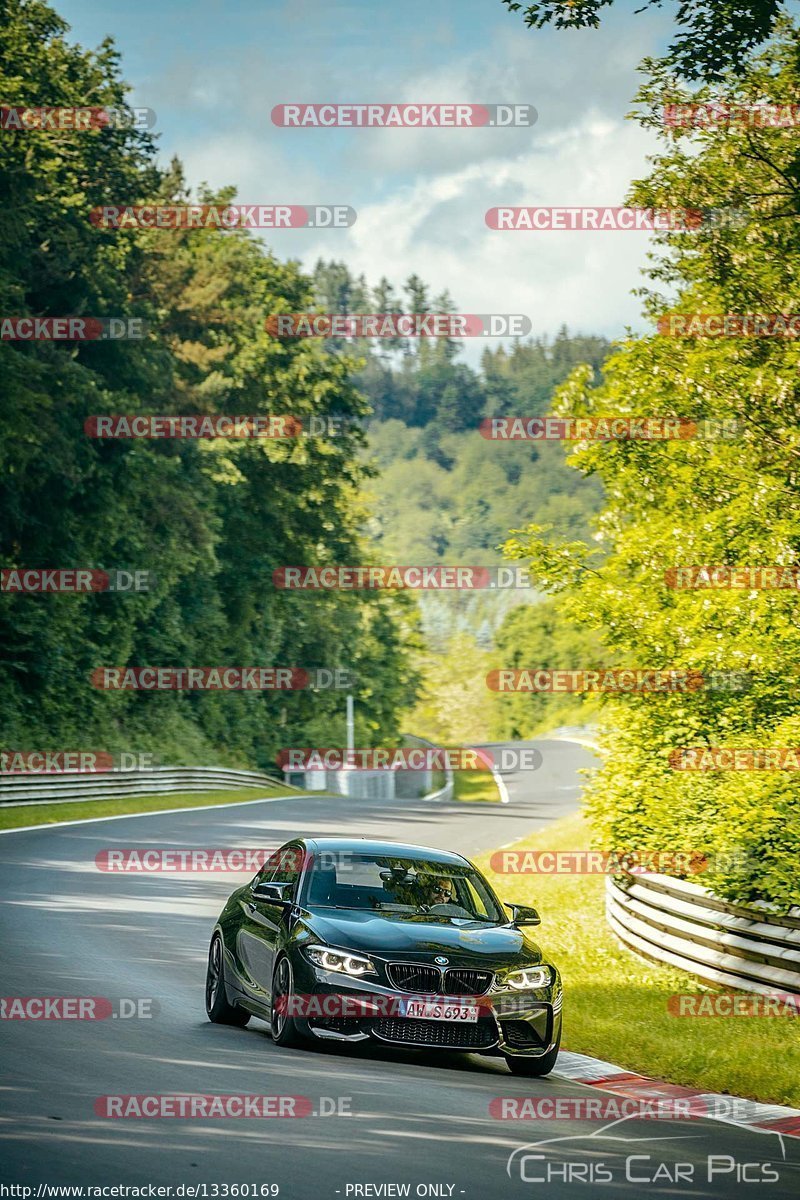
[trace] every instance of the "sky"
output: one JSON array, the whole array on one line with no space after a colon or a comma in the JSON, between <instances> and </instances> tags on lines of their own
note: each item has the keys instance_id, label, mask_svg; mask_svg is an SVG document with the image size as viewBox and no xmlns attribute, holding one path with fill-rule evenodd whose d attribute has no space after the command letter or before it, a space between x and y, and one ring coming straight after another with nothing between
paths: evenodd
<instances>
[{"instance_id":1,"label":"sky","mask_svg":"<svg viewBox=\"0 0 800 1200\"><path fill-rule=\"evenodd\" d=\"M131 103L155 110L160 157L166 162L177 153L192 184L235 185L241 203L348 204L359 214L351 229L269 231L262 236L276 254L312 266L318 257L341 260L372 284L385 275L397 286L414 271L429 282L434 293L447 288L461 312L526 314L536 334L554 334L563 323L573 332L618 337L628 328L643 329L639 300L633 296L651 239L647 232L499 232L486 227L484 213L496 205L617 205L623 203L630 180L647 173L646 156L657 148L653 136L625 118L638 85L637 65L645 55L661 53L670 30L671 6L634 15L642 0L616 0L599 30L531 31L498 0L188 0L55 0L56 8L72 26L71 39L91 47L110 34L120 51L123 77L132 85ZM437 129L290 129L273 126L270 113L275 103L323 101L525 103L535 105L539 118L533 128ZM468 361L484 347L470 345Z\"/></svg>"}]
</instances>

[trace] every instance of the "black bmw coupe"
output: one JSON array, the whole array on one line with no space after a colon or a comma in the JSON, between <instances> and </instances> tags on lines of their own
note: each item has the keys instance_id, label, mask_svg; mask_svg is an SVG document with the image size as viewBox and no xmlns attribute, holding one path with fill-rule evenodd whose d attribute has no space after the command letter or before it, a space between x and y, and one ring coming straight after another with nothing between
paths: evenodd
<instances>
[{"instance_id":1,"label":"black bmw coupe","mask_svg":"<svg viewBox=\"0 0 800 1200\"><path fill-rule=\"evenodd\" d=\"M317 1038L356 1043L372 1040L397 1046L503 1055L514 1074L542 1077L553 1069L560 1045L562 992L560 976L525 930L541 922L535 909L501 903L475 866L458 854L391 842L326 837L292 840L275 853L251 882L233 892L221 913L211 938L206 984L206 1009L211 1022L244 1026L253 1015L269 1021L277 1045L312 1045Z\"/></svg>"}]
</instances>

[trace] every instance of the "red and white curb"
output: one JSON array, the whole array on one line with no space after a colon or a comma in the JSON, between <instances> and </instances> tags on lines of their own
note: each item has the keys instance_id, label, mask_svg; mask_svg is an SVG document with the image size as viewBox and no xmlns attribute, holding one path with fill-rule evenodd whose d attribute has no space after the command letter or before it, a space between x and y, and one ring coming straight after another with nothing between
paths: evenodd
<instances>
[{"instance_id":1,"label":"red and white curb","mask_svg":"<svg viewBox=\"0 0 800 1200\"><path fill-rule=\"evenodd\" d=\"M699 1089L673 1084L627 1071L610 1063L581 1054L561 1050L553 1076L584 1084L631 1099L647 1101L686 1099L698 1118L704 1118L794 1137L800 1137L800 1109L761 1103L724 1094L703 1092Z\"/></svg>"}]
</instances>

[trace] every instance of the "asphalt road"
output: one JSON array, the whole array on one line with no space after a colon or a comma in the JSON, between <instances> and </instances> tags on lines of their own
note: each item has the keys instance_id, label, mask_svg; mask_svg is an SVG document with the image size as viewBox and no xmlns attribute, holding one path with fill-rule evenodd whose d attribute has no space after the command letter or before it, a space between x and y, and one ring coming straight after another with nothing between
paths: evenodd
<instances>
[{"instance_id":1,"label":"asphalt road","mask_svg":"<svg viewBox=\"0 0 800 1200\"><path fill-rule=\"evenodd\" d=\"M212 1026L204 1017L203 986L209 931L227 893L244 880L241 875L114 875L97 870L95 855L117 847L195 848L275 846L297 834L364 834L459 850L467 855L504 845L576 808L580 794L579 768L592 764L591 753L572 743L540 740L541 769L504 775L511 802L502 806L404 801L391 805L329 797L285 799L223 808L150 815L12 833L0 837L3 996L98 996L155 1002L155 1015L94 1021L0 1021L4 1074L0 1090L0 1184L39 1185L173 1185L172 1195L224 1196L226 1185L277 1186L282 1200L419 1195L487 1200L491 1197L596 1197L779 1198L800 1196L800 1142L707 1121L630 1121L605 1130L594 1121L494 1120L488 1108L493 1097L587 1097L598 1092L560 1079L527 1080L510 1076L502 1059L427 1054L325 1044L319 1051L277 1049L265 1024L254 1019L246 1030ZM104 1094L297 1094L311 1098L314 1116L268 1120L107 1119L95 1115L95 1100ZM205 1193L174 1189L207 1184ZM547 946L546 910L540 940Z\"/></svg>"}]
</instances>

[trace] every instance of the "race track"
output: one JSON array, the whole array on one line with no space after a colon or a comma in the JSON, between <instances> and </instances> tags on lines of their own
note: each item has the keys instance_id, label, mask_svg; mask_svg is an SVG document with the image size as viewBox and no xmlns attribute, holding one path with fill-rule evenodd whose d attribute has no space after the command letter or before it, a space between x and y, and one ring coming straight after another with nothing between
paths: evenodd
<instances>
[{"instance_id":1,"label":"race track","mask_svg":"<svg viewBox=\"0 0 800 1200\"><path fill-rule=\"evenodd\" d=\"M630 1121L600 1136L597 1123L576 1121L499 1121L488 1113L491 1098L502 1096L587 1096L589 1088L559 1079L527 1080L510 1076L502 1059L415 1053L326 1044L311 1052L275 1048L265 1024L255 1019L245 1030L210 1025L204 1016L203 987L209 932L227 894L245 878L240 875L110 874L96 869L95 855L116 847L194 848L276 846L295 834L370 835L453 849L469 855L504 845L576 808L580 795L579 768L592 764L592 753L573 742L537 741L544 759L540 771L505 775L511 801L503 806L403 801L388 805L337 797L299 798L93 822L2 835L3 996L98 996L156 1001L153 1019L0 1022L5 1071L0 1096L0 1177L5 1184L46 1185L209 1185L194 1195L225 1195L215 1184L278 1184L282 1200L331 1200L353 1196L427 1195L485 1200L495 1197L596 1197L781 1198L800 1195L800 1143L708 1121ZM310 1097L314 1111L343 1104L350 1114L267 1120L112 1120L95 1116L94 1101L103 1094L190 1093L292 1094ZM707 1183L708 1155L732 1155L752 1181L770 1162L779 1182L736 1182L734 1172ZM523 1182L518 1157L507 1174L508 1157L521 1145L557 1138L571 1139L531 1151L523 1169L529 1180L550 1173L550 1182ZM614 1181L586 1179L586 1165L604 1164ZM629 1170L639 1181L626 1181L626 1158L642 1155ZM668 1182L682 1163L684 1182ZM388 1184L411 1185L408 1193L385 1188ZM539 938L547 946L547 911ZM660 1168L659 1182L642 1183Z\"/></svg>"}]
</instances>

